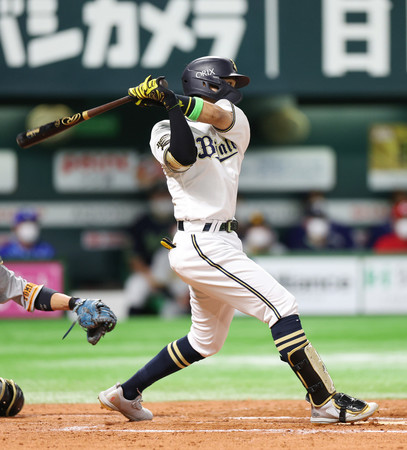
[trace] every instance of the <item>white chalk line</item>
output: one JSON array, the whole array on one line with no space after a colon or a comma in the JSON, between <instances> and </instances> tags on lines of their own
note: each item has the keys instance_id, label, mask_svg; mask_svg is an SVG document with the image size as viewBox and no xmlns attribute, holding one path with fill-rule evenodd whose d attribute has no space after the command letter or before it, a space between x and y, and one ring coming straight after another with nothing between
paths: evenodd
<instances>
[{"instance_id":1,"label":"white chalk line","mask_svg":"<svg viewBox=\"0 0 407 450\"><path fill-rule=\"evenodd\" d=\"M86 426L81 427L77 426L51 430L55 432L96 432L122 433L149 434L172 434L176 433L180 434L191 433L252 433L275 434L287 433L304 435L309 434L327 433L338 434L361 434L365 433L370 434L382 434L386 433L399 434L407 434L407 430L376 430L362 429L358 430L354 429L338 430L326 430L321 429L311 430L298 430L289 428L281 429L198 429L194 430L188 429L124 429L103 429L93 425L92 427Z\"/></svg>"},{"instance_id":2,"label":"white chalk line","mask_svg":"<svg viewBox=\"0 0 407 450\"><path fill-rule=\"evenodd\" d=\"M341 424L329 424L344 428L340 429L322 429L324 425L312 430L301 430L293 429L288 427L283 429L264 428L258 429L242 429L238 428L230 429L140 429L107 429L101 428L97 425L89 426L77 426L67 427L51 430L57 432L103 432L134 433L141 434L143 433L152 434L157 433L162 434L179 433L177 434L188 433L266 433L271 434L286 433L306 435L307 434L329 433L338 434L361 434L365 433L370 434L382 434L386 433L399 434L407 434L407 430L387 430L349 428L349 425ZM309 419L302 417L276 416L265 417L227 417L224 419L235 420L262 420L281 421L285 420L302 421ZM374 423L380 425L407 425L407 418L377 417Z\"/></svg>"},{"instance_id":3,"label":"white chalk line","mask_svg":"<svg viewBox=\"0 0 407 450\"><path fill-rule=\"evenodd\" d=\"M248 417L244 416L237 416L235 417L231 416L229 417L225 417L225 419L232 420L248 420L248 421L252 420L281 421L285 420L296 421L301 421L308 420L308 417L301 417L279 416L252 416ZM407 425L407 418L380 417L373 417L376 424L389 425Z\"/></svg>"},{"instance_id":4,"label":"white chalk line","mask_svg":"<svg viewBox=\"0 0 407 450\"><path fill-rule=\"evenodd\" d=\"M311 418L308 416L299 416L295 417L291 416L226 416L219 420L227 419L228 420L265 420L278 421L283 420L302 421L306 421ZM372 416L371 419L385 421L386 423L390 422L407 423L407 418L386 417L376 416ZM90 417L94 418L98 415L110 415L110 412L102 412L98 414L79 414L75 413L69 414L61 413L60 415L72 417L83 418ZM198 423L205 423L208 421L202 421ZM48 415L47 413L43 415Z\"/></svg>"}]
</instances>

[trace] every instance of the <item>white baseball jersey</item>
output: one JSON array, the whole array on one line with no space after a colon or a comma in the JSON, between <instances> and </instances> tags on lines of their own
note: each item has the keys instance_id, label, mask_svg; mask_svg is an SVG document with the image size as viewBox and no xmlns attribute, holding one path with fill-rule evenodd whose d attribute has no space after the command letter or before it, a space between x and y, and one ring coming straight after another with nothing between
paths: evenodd
<instances>
[{"instance_id":1,"label":"white baseball jersey","mask_svg":"<svg viewBox=\"0 0 407 450\"><path fill-rule=\"evenodd\" d=\"M190 288L190 299L192 324L188 337L191 346L203 356L208 356L220 350L227 336L230 324L236 310L257 318L271 327L281 318L298 312L295 298L268 273L243 252L241 240L235 232L219 231L220 225L226 221L234 218L237 199L238 183L241 166L250 138L250 127L245 114L227 100L219 100L217 105L234 113L234 120L227 131L219 131L209 124L187 121L193 134L198 152L196 162L185 172L174 172L165 166L164 153L170 142L170 125L168 120L162 121L154 126L150 143L153 154L162 165L167 178L168 187L174 203L174 214L176 219L183 222L183 230L178 231L174 237L175 247L169 251L170 266Z\"/></svg>"},{"instance_id":2,"label":"white baseball jersey","mask_svg":"<svg viewBox=\"0 0 407 450\"><path fill-rule=\"evenodd\" d=\"M239 175L244 155L250 141L250 129L248 121L243 111L226 100L220 100L216 104L226 110L234 112L234 124L228 131L218 132L213 126L203 123L188 121L193 134L198 151L197 161L190 169L182 173L177 173L165 168L163 158L165 147L162 143L169 142L166 138L170 133L170 127L169 120L162 121L154 126L150 143L152 151L157 160L163 165L167 176L168 188L174 202L174 214L176 219L189 221L210 219L225 220L233 219L235 214Z\"/></svg>"},{"instance_id":3,"label":"white baseball jersey","mask_svg":"<svg viewBox=\"0 0 407 450\"><path fill-rule=\"evenodd\" d=\"M4 266L0 264L0 303L4 303L10 300L13 300L20 305L24 307L27 311L32 312L34 309L34 302L43 285L38 285L28 282L22 278L17 276L11 271Z\"/></svg>"}]
</instances>

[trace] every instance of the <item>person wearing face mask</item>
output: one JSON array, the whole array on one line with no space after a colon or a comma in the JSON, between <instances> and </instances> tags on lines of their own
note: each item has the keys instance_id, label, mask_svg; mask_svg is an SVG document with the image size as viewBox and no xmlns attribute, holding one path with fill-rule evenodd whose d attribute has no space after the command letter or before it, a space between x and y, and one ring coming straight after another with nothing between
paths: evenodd
<instances>
[{"instance_id":1,"label":"person wearing face mask","mask_svg":"<svg viewBox=\"0 0 407 450\"><path fill-rule=\"evenodd\" d=\"M391 211L392 225L392 231L378 238L374 244L373 250L378 253L398 253L407 252L407 200L402 200L395 203Z\"/></svg>"},{"instance_id":2,"label":"person wearing face mask","mask_svg":"<svg viewBox=\"0 0 407 450\"><path fill-rule=\"evenodd\" d=\"M301 224L289 230L286 240L287 247L291 250L302 250L325 251L349 249L354 248L354 244L352 239L350 230L346 227L330 220L326 212L326 207L325 202L321 198L314 195L308 200L304 215Z\"/></svg>"},{"instance_id":3,"label":"person wearing face mask","mask_svg":"<svg viewBox=\"0 0 407 450\"><path fill-rule=\"evenodd\" d=\"M248 255L254 256L269 255L274 254L276 255L284 253L286 250L285 246L280 242L277 233L270 224L267 223L264 217L261 213L254 213L251 218L249 225L243 233L242 241L244 249Z\"/></svg>"},{"instance_id":4,"label":"person wearing face mask","mask_svg":"<svg viewBox=\"0 0 407 450\"><path fill-rule=\"evenodd\" d=\"M40 239L41 232L38 214L34 211L30 209L21 209L15 214L13 226L14 237L0 248L0 255L6 260L46 260L55 258L55 249L51 244Z\"/></svg>"},{"instance_id":5,"label":"person wearing face mask","mask_svg":"<svg viewBox=\"0 0 407 450\"><path fill-rule=\"evenodd\" d=\"M135 315L158 312L164 316L177 315L184 312L184 305L187 300L188 289L186 284L176 277L169 265L167 251L160 243L162 237L173 234L174 221L172 216L173 204L165 186L158 185L149 192L148 211L138 219L129 230L131 245L127 256L129 273L124 285L124 294L130 313Z\"/></svg>"}]
</instances>

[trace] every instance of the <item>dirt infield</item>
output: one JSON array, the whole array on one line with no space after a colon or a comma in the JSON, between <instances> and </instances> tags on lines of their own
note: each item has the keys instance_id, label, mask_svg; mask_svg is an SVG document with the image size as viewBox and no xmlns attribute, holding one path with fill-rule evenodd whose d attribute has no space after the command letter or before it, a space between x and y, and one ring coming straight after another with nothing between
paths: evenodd
<instances>
[{"instance_id":1,"label":"dirt infield","mask_svg":"<svg viewBox=\"0 0 407 450\"><path fill-rule=\"evenodd\" d=\"M311 425L309 419L309 407L305 401L222 401L151 403L146 405L156 414L152 422L130 422L118 413L110 412L95 404L75 404L25 405L22 411L13 418L0 418L0 449L74 449L78 448L119 449L139 448L168 450L192 448L203 449L213 448L220 449L301 449L318 448L341 449L345 448L372 449L407 449L407 400L379 400L380 410L366 422L354 424Z\"/></svg>"}]
</instances>

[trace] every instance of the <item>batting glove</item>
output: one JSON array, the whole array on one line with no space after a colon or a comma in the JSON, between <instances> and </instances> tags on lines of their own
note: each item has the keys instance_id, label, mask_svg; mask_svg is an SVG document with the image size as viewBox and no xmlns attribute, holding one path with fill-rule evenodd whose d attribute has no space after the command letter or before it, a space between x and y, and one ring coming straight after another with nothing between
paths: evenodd
<instances>
[{"instance_id":1,"label":"batting glove","mask_svg":"<svg viewBox=\"0 0 407 450\"><path fill-rule=\"evenodd\" d=\"M136 99L135 104L142 106L150 106L150 104L143 104L146 100L150 102L153 101L161 104L168 110L172 109L180 103L172 90L168 89L168 84L163 76L154 79L149 75L144 82L133 88L129 88L128 95Z\"/></svg>"}]
</instances>

